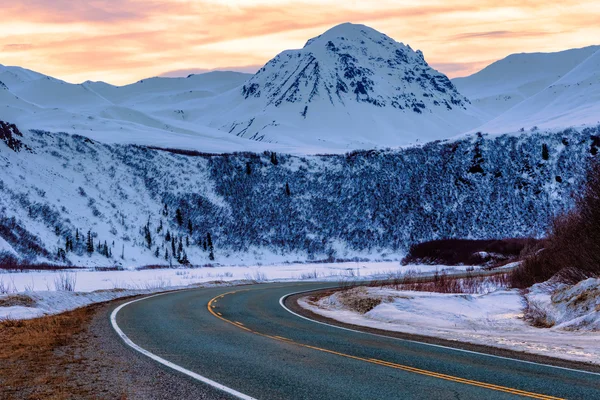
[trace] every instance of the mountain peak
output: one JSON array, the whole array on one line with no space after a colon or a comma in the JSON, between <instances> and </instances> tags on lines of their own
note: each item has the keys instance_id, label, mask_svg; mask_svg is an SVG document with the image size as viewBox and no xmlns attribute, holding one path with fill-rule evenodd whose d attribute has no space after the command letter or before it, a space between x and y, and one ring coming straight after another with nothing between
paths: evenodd
<instances>
[{"instance_id":1,"label":"mountain peak","mask_svg":"<svg viewBox=\"0 0 600 400\"><path fill-rule=\"evenodd\" d=\"M303 108L312 102L321 100L334 106L338 104L346 105L350 102L368 103L382 107L388 106L403 110L408 109L420 114L428 105L450 109L455 107L464 108L468 100L460 95L446 76L432 69L426 62L421 51L416 51L365 25L346 23L334 27L307 42L303 49L284 51L267 63L241 90L245 98L263 98L271 105L278 107L286 103L301 104Z\"/></svg>"},{"instance_id":2,"label":"mountain peak","mask_svg":"<svg viewBox=\"0 0 600 400\"><path fill-rule=\"evenodd\" d=\"M421 123L427 124L431 121L446 121L449 114L451 119L467 110L470 101L460 94L446 76L430 67L421 53L365 25L346 23L334 27L307 42L302 49L283 51L266 64L240 89L242 107L236 111L235 120L228 118L223 126L217 122L214 126L240 136L261 140L278 140L267 132L277 135L285 124L301 130L309 125L322 126L324 117L332 119L334 115L346 121L349 114L372 116L380 110L387 125L385 129L396 130L399 125L417 132ZM447 126L456 125L443 122L443 131L458 129ZM366 129L362 126L353 128L361 135Z\"/></svg>"},{"instance_id":3,"label":"mountain peak","mask_svg":"<svg viewBox=\"0 0 600 400\"><path fill-rule=\"evenodd\" d=\"M322 34L318 36L308 40L304 47L305 49L310 46L317 44L317 45L321 42L325 43L331 40L338 40L359 41L369 40L373 41L384 40L386 39L392 42L395 41L386 35L368 26L360 24L355 24L347 22L335 26L329 29Z\"/></svg>"}]
</instances>

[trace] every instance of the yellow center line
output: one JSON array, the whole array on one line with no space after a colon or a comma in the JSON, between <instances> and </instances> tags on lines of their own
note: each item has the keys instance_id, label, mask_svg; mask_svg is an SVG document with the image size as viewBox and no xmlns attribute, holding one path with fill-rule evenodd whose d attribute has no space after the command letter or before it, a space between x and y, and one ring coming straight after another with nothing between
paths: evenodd
<instances>
[{"instance_id":1,"label":"yellow center line","mask_svg":"<svg viewBox=\"0 0 600 400\"><path fill-rule=\"evenodd\" d=\"M229 320L223 317L222 314L214 311L215 307L213 303L218 299L230 294L233 294L239 291L232 291L218 296L210 300L207 305L208 311L214 316L239 328L258 335L291 344L343 357L401 370L422 375L473 386L517 395L530 398L546 400L564 400L560 398L511 388L462 378L435 372L372 358L365 358L351 355L331 350L300 343L294 341L280 336L274 336L255 331L244 326L240 322ZM246 291L250 289L240 290L241 291Z\"/></svg>"}]
</instances>

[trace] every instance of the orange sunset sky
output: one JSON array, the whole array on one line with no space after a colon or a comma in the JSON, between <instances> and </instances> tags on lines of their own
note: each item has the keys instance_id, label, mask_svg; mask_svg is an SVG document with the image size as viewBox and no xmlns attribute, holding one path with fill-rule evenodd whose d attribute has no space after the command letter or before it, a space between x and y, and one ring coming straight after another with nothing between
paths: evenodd
<instances>
[{"instance_id":1,"label":"orange sunset sky","mask_svg":"<svg viewBox=\"0 0 600 400\"><path fill-rule=\"evenodd\" d=\"M519 52L554 51L600 43L600 0L563 1L559 2L531 0L379 1L357 1L197 0L15 0L0 2L2 21L0 25L0 64L21 66L74 83L90 80L101 80L116 84L124 84L155 75L179 75L213 69L231 69L253 72L282 50L302 47L308 39L339 23L349 22L366 24L416 49L421 49L430 64L451 77L467 75L509 54Z\"/></svg>"}]
</instances>

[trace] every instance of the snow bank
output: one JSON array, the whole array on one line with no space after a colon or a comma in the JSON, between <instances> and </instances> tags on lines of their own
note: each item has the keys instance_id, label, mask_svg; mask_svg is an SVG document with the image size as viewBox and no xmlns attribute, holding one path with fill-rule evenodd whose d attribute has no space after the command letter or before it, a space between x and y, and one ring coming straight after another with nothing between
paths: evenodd
<instances>
[{"instance_id":1,"label":"snow bank","mask_svg":"<svg viewBox=\"0 0 600 400\"><path fill-rule=\"evenodd\" d=\"M593 331L600 332L600 279L591 278L574 285L560 285L555 288L548 284L535 284L525 296L529 307L537 312L539 317L544 318L547 324L556 330L583 331Z\"/></svg>"},{"instance_id":2,"label":"snow bank","mask_svg":"<svg viewBox=\"0 0 600 400\"><path fill-rule=\"evenodd\" d=\"M176 286L172 287L162 286L140 290L128 289L99 290L91 292L44 291L36 292L27 292L26 296L32 299L34 303L30 306L19 305L4 307L0 307L0 320L5 319L26 319L40 317L46 315L55 314L98 303L131 296L158 293L172 290L196 287L209 287L231 285L242 282L239 281L223 282L208 282L204 284L198 284L186 286ZM7 301L11 295L0 295L0 301Z\"/></svg>"},{"instance_id":3,"label":"snow bank","mask_svg":"<svg viewBox=\"0 0 600 400\"><path fill-rule=\"evenodd\" d=\"M40 271L9 273L0 273L0 294L0 304L10 296L18 293L31 297L36 304L29 306L0 307L0 318L32 318L48 314L58 313L95 303L133 295L154 293L162 291L210 285L216 280L225 284L246 281L268 282L273 281L339 281L393 278L410 270L411 273L432 274L437 270L460 271L462 268L424 265L405 267L396 262L368 263L349 262L345 263L311 264L286 264L263 267L259 266L246 267L242 266L193 268L109 271L80 270L76 272L68 271ZM67 276L74 284L75 292L61 290L61 283Z\"/></svg>"},{"instance_id":4,"label":"snow bank","mask_svg":"<svg viewBox=\"0 0 600 400\"><path fill-rule=\"evenodd\" d=\"M401 291L382 288L363 288L353 289L357 297L368 297L381 300L380 304L363 314L349 308L347 300L340 298L341 294L337 293L314 302L308 298L300 299L300 305L320 315L351 324L387 330L442 338L509 349L585 362L600 364L600 333L591 331L598 329L598 312L600 280L588 280L572 287L561 287L553 293L540 286L532 288L527 301L534 301L557 322L552 328L535 328L524 319L524 299L518 290L500 290L480 295Z\"/></svg>"}]
</instances>

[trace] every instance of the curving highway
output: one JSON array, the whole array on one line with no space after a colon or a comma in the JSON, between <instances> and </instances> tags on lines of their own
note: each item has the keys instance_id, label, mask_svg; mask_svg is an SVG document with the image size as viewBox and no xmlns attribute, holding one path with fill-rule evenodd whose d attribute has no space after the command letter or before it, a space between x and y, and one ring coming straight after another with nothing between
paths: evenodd
<instances>
[{"instance_id":1,"label":"curving highway","mask_svg":"<svg viewBox=\"0 0 600 400\"><path fill-rule=\"evenodd\" d=\"M521 398L548 399L600 399L600 374L498 357L417 342L353 331L316 322L296 315L280 304L280 299L291 293L325 288L332 283L285 283L189 290L148 297L121 305L111 314L113 326L130 347L201 384L208 384L222 390L223 398L268 399L498 399Z\"/></svg>"}]
</instances>

